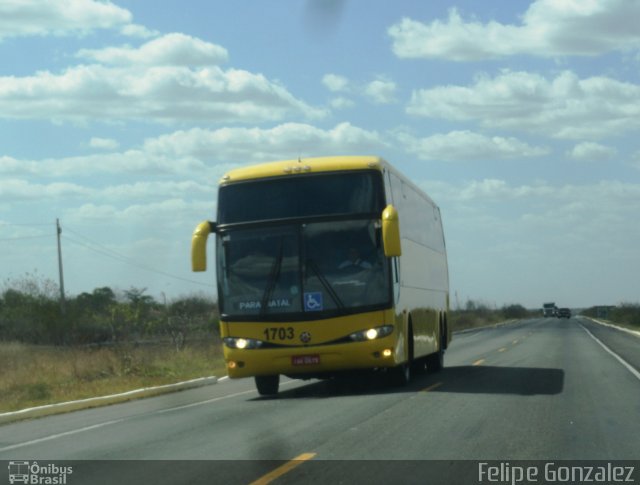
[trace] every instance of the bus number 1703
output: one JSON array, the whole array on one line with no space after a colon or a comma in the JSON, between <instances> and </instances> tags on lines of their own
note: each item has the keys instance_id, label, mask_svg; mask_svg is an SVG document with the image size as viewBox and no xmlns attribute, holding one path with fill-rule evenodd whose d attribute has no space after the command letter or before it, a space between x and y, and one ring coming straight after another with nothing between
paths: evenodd
<instances>
[{"instance_id":1,"label":"bus number 1703","mask_svg":"<svg viewBox=\"0 0 640 485\"><path fill-rule=\"evenodd\" d=\"M271 327L265 329L264 333L266 340L292 340L294 337L294 327Z\"/></svg>"}]
</instances>

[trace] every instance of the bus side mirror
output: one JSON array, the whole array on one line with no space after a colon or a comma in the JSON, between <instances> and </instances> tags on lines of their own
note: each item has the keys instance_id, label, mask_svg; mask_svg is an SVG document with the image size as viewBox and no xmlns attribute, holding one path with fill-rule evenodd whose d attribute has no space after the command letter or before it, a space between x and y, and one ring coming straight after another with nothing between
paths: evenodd
<instances>
[{"instance_id":1,"label":"bus side mirror","mask_svg":"<svg viewBox=\"0 0 640 485\"><path fill-rule=\"evenodd\" d=\"M206 271L207 266L206 253L206 245L209 234L216 231L216 226L214 222L204 221L197 226L192 235L191 248L191 259L192 271L197 272L201 272Z\"/></svg>"},{"instance_id":2,"label":"bus side mirror","mask_svg":"<svg viewBox=\"0 0 640 485\"><path fill-rule=\"evenodd\" d=\"M382 214L382 234L385 257L397 257L401 256L401 247L399 221L398 211L392 205L388 205L384 210Z\"/></svg>"}]
</instances>

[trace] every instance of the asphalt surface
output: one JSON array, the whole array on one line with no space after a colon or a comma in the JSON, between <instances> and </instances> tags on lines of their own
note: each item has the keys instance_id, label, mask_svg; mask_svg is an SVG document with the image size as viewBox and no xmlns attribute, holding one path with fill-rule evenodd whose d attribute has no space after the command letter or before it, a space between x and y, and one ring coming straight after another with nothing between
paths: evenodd
<instances>
[{"instance_id":1,"label":"asphalt surface","mask_svg":"<svg viewBox=\"0 0 640 485\"><path fill-rule=\"evenodd\" d=\"M563 320L553 318L522 321L509 325L456 335L445 357L445 369L439 373L414 376L410 385L402 388L390 387L379 378L362 378L355 382L281 381L281 393L275 398L259 398L252 379L223 380L216 385L100 408L86 410L0 426L0 460L18 460L72 467L65 483L249 483L260 479L277 483L478 483L477 463L460 460L507 460L512 464L522 460L558 461L565 460L635 460L637 484L640 474L640 338L578 318ZM0 484L9 478L0 468Z\"/></svg>"}]
</instances>

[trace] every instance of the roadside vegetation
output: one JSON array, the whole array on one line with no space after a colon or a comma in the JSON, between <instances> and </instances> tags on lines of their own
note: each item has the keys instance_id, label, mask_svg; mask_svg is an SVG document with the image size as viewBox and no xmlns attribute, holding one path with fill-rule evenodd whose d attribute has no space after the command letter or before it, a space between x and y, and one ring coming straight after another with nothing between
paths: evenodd
<instances>
[{"instance_id":1,"label":"roadside vegetation","mask_svg":"<svg viewBox=\"0 0 640 485\"><path fill-rule=\"evenodd\" d=\"M606 320L634 330L640 330L640 304L628 303L621 303L620 305L613 307L592 307L582 312L583 315L595 318Z\"/></svg>"},{"instance_id":2,"label":"roadside vegetation","mask_svg":"<svg viewBox=\"0 0 640 485\"><path fill-rule=\"evenodd\" d=\"M0 413L39 405L111 394L138 388L165 384L205 376L225 374L219 336L217 307L214 301L202 295L191 295L171 301L158 302L139 287L117 292L106 286L67 299L63 308L60 303L57 285L49 280L29 274L22 278L6 281L0 295Z\"/></svg>"},{"instance_id":3,"label":"roadside vegetation","mask_svg":"<svg viewBox=\"0 0 640 485\"><path fill-rule=\"evenodd\" d=\"M458 331L467 329L484 327L511 320L535 317L540 315L540 310L529 310L519 304L515 304L505 305L500 308L492 308L487 304L472 300L468 300L463 308L451 309L449 319L451 325L452 331Z\"/></svg>"},{"instance_id":4,"label":"roadside vegetation","mask_svg":"<svg viewBox=\"0 0 640 485\"><path fill-rule=\"evenodd\" d=\"M212 343L191 344L178 351L167 345L138 346L121 344L116 346L87 348L80 347L35 345L12 342L0 342L0 366L3 370L0 376L0 413L46 404L107 395L147 387L178 382L204 376L224 374L220 346Z\"/></svg>"}]
</instances>

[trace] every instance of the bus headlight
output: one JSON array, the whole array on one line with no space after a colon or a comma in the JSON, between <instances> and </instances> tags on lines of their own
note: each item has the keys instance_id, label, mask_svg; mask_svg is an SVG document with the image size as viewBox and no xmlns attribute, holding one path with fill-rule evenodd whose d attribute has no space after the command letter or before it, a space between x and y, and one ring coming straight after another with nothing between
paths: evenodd
<instances>
[{"instance_id":1,"label":"bus headlight","mask_svg":"<svg viewBox=\"0 0 640 485\"><path fill-rule=\"evenodd\" d=\"M248 349L255 349L259 348L263 345L262 341L256 339L244 338L226 337L222 339L226 346L233 349L241 349L239 350Z\"/></svg>"},{"instance_id":2,"label":"bus headlight","mask_svg":"<svg viewBox=\"0 0 640 485\"><path fill-rule=\"evenodd\" d=\"M349 335L349 338L354 341L366 341L373 340L385 337L389 335L393 332L394 328L392 325L384 325L356 332Z\"/></svg>"}]
</instances>

